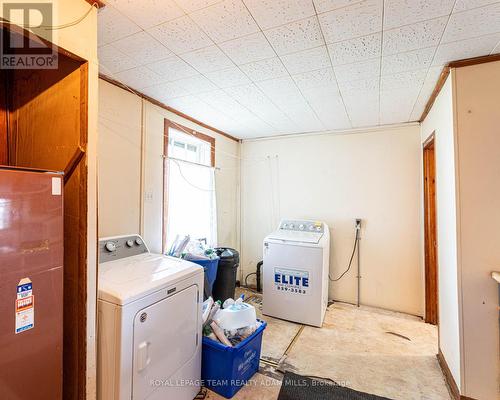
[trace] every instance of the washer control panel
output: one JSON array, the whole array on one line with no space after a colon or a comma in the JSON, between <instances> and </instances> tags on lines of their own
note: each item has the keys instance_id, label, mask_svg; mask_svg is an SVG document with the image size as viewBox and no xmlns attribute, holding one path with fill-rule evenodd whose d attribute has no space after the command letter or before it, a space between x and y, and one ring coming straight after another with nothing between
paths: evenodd
<instances>
[{"instance_id":1,"label":"washer control panel","mask_svg":"<svg viewBox=\"0 0 500 400\"><path fill-rule=\"evenodd\" d=\"M105 238L99 240L99 263L115 260L148 252L148 250L142 238L138 235L130 235L128 236Z\"/></svg>"},{"instance_id":2,"label":"washer control panel","mask_svg":"<svg viewBox=\"0 0 500 400\"><path fill-rule=\"evenodd\" d=\"M311 232L320 233L324 233L324 227L323 223L317 221L299 220L282 220L279 228L280 230L295 231Z\"/></svg>"}]
</instances>

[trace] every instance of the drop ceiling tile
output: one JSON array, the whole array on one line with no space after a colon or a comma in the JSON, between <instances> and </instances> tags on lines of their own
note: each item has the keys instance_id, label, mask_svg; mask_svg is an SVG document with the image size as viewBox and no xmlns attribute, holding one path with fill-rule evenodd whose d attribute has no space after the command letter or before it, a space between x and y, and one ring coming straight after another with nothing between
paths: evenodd
<instances>
[{"instance_id":1,"label":"drop ceiling tile","mask_svg":"<svg viewBox=\"0 0 500 400\"><path fill-rule=\"evenodd\" d=\"M337 87L337 82L332 68L328 67L320 70L310 71L298 74L292 76L300 90L304 93L305 90L333 86Z\"/></svg>"},{"instance_id":2,"label":"drop ceiling tile","mask_svg":"<svg viewBox=\"0 0 500 400\"><path fill-rule=\"evenodd\" d=\"M254 82L287 76L288 72L281 61L278 57L275 57L267 59L249 63L242 65L240 65L240 69Z\"/></svg>"},{"instance_id":3,"label":"drop ceiling tile","mask_svg":"<svg viewBox=\"0 0 500 400\"><path fill-rule=\"evenodd\" d=\"M222 0L182 0L178 3L181 8L183 8L185 12L189 13L209 6L217 3L221 1Z\"/></svg>"},{"instance_id":4,"label":"drop ceiling tile","mask_svg":"<svg viewBox=\"0 0 500 400\"><path fill-rule=\"evenodd\" d=\"M213 43L208 37L188 16L184 16L147 30L150 34L162 43L169 49L177 54L180 54L212 45Z\"/></svg>"},{"instance_id":5,"label":"drop ceiling tile","mask_svg":"<svg viewBox=\"0 0 500 400\"><path fill-rule=\"evenodd\" d=\"M418 22L443 16L448 16L452 11L455 1L456 0L385 0L384 7L384 29L390 29L405 25L409 25Z\"/></svg>"},{"instance_id":6,"label":"drop ceiling tile","mask_svg":"<svg viewBox=\"0 0 500 400\"><path fill-rule=\"evenodd\" d=\"M324 43L320 28L316 17L312 17L265 31L264 33L275 50L278 55L282 55L324 45Z\"/></svg>"},{"instance_id":7,"label":"drop ceiling tile","mask_svg":"<svg viewBox=\"0 0 500 400\"><path fill-rule=\"evenodd\" d=\"M373 59L371 60L338 66L334 68L336 77L338 82L352 81L356 80L374 78L378 77L380 74L380 59Z\"/></svg>"},{"instance_id":8,"label":"drop ceiling tile","mask_svg":"<svg viewBox=\"0 0 500 400\"><path fill-rule=\"evenodd\" d=\"M110 43L117 40L132 34L138 32L142 29L127 17L111 6L108 6L98 10L98 44L99 46Z\"/></svg>"},{"instance_id":9,"label":"drop ceiling tile","mask_svg":"<svg viewBox=\"0 0 500 400\"><path fill-rule=\"evenodd\" d=\"M445 28L448 17L441 17L439 18L418 23L394 29L385 31L383 41L383 54L386 55L395 54L427 47L437 46Z\"/></svg>"},{"instance_id":10,"label":"drop ceiling tile","mask_svg":"<svg viewBox=\"0 0 500 400\"><path fill-rule=\"evenodd\" d=\"M406 88L409 90L415 88L421 88L426 77L428 69L422 69L413 71L403 72L391 75L386 75L381 77L381 91L390 91L403 90Z\"/></svg>"},{"instance_id":11,"label":"drop ceiling tile","mask_svg":"<svg viewBox=\"0 0 500 400\"><path fill-rule=\"evenodd\" d=\"M217 43L226 41L257 32L259 29L257 25L241 0L224 0L224 1L194 12L190 14L194 21Z\"/></svg>"},{"instance_id":12,"label":"drop ceiling tile","mask_svg":"<svg viewBox=\"0 0 500 400\"><path fill-rule=\"evenodd\" d=\"M357 113L362 114L363 110L372 111L376 109L378 114L379 100L379 92L371 92L373 93L357 94L344 93L343 97L344 103L349 112Z\"/></svg>"},{"instance_id":13,"label":"drop ceiling tile","mask_svg":"<svg viewBox=\"0 0 500 400\"><path fill-rule=\"evenodd\" d=\"M379 102L379 93L372 92L374 93L362 95L356 95L344 94L343 98L345 105L349 112L349 114L354 114L357 116L365 110L369 112L376 110L378 114Z\"/></svg>"},{"instance_id":14,"label":"drop ceiling tile","mask_svg":"<svg viewBox=\"0 0 500 400\"><path fill-rule=\"evenodd\" d=\"M244 64L269 58L274 57L275 53L265 37L261 32L259 32L244 37L218 44L225 54L232 59L235 64Z\"/></svg>"},{"instance_id":15,"label":"drop ceiling tile","mask_svg":"<svg viewBox=\"0 0 500 400\"><path fill-rule=\"evenodd\" d=\"M500 32L500 2L487 6L459 13L453 13L451 16L441 42L446 43L494 33Z\"/></svg>"},{"instance_id":16,"label":"drop ceiling tile","mask_svg":"<svg viewBox=\"0 0 500 400\"><path fill-rule=\"evenodd\" d=\"M197 94L205 92L213 91L218 89L216 85L215 85L203 75L200 74L195 76L178 80L173 82L189 92L189 94Z\"/></svg>"},{"instance_id":17,"label":"drop ceiling tile","mask_svg":"<svg viewBox=\"0 0 500 400\"><path fill-rule=\"evenodd\" d=\"M239 86L225 89L224 91L227 93L241 104L250 108L257 104L265 103L266 102L270 103L270 101L264 94L256 85L252 83L253 84L243 85Z\"/></svg>"},{"instance_id":18,"label":"drop ceiling tile","mask_svg":"<svg viewBox=\"0 0 500 400\"><path fill-rule=\"evenodd\" d=\"M261 105L257 105L248 107L253 113L274 127L280 129L285 125L291 123L291 121L277 106L270 102L270 107L264 107Z\"/></svg>"},{"instance_id":19,"label":"drop ceiling tile","mask_svg":"<svg viewBox=\"0 0 500 400\"><path fill-rule=\"evenodd\" d=\"M119 50L133 58L141 65L153 63L153 62L164 59L172 55L172 53L163 45L152 37L147 32L142 31L115 42L112 44Z\"/></svg>"},{"instance_id":20,"label":"drop ceiling tile","mask_svg":"<svg viewBox=\"0 0 500 400\"><path fill-rule=\"evenodd\" d=\"M318 14L345 7L361 1L359 0L313 0L316 10Z\"/></svg>"},{"instance_id":21,"label":"drop ceiling tile","mask_svg":"<svg viewBox=\"0 0 500 400\"><path fill-rule=\"evenodd\" d=\"M281 59L290 74L295 74L325 68L331 66L326 46L321 46L315 48L302 51L282 56Z\"/></svg>"},{"instance_id":22,"label":"drop ceiling tile","mask_svg":"<svg viewBox=\"0 0 500 400\"><path fill-rule=\"evenodd\" d=\"M170 81L172 81L197 75L199 73L183 60L176 56L172 56L168 58L148 65L148 68Z\"/></svg>"},{"instance_id":23,"label":"drop ceiling tile","mask_svg":"<svg viewBox=\"0 0 500 400\"><path fill-rule=\"evenodd\" d=\"M326 130L324 126L318 117L311 108L306 112L298 112L292 108L291 107L289 116L292 121L295 125L299 133L320 132Z\"/></svg>"},{"instance_id":24,"label":"drop ceiling tile","mask_svg":"<svg viewBox=\"0 0 500 400\"><path fill-rule=\"evenodd\" d=\"M143 92L147 95L162 102L167 103L171 101L172 99L189 95L189 92L183 87L175 82L169 82L152 86L144 89Z\"/></svg>"},{"instance_id":25,"label":"drop ceiling tile","mask_svg":"<svg viewBox=\"0 0 500 400\"><path fill-rule=\"evenodd\" d=\"M217 90L199 94L198 97L216 109L224 113L241 122L241 121L255 118L255 115L253 114L246 108L240 104L222 90Z\"/></svg>"},{"instance_id":26,"label":"drop ceiling tile","mask_svg":"<svg viewBox=\"0 0 500 400\"><path fill-rule=\"evenodd\" d=\"M302 99L302 96L294 81L293 81L291 77L286 77L282 78L272 79L255 83L269 99L276 103L284 101L287 101L291 99L299 101Z\"/></svg>"},{"instance_id":27,"label":"drop ceiling tile","mask_svg":"<svg viewBox=\"0 0 500 400\"><path fill-rule=\"evenodd\" d=\"M380 124L387 124L404 123L409 121L412 113L413 107L418 97L419 89L408 90L406 89L397 89L399 90L381 91L380 102Z\"/></svg>"},{"instance_id":28,"label":"drop ceiling tile","mask_svg":"<svg viewBox=\"0 0 500 400\"><path fill-rule=\"evenodd\" d=\"M371 95L366 95L356 96L344 95L343 99L347 109L348 114L354 128L378 125L379 123L379 93L374 93Z\"/></svg>"},{"instance_id":29,"label":"drop ceiling tile","mask_svg":"<svg viewBox=\"0 0 500 400\"><path fill-rule=\"evenodd\" d=\"M420 49L412 51L383 57L382 60L382 74L385 75L426 68L430 66L436 49L435 47L430 47L428 48Z\"/></svg>"},{"instance_id":30,"label":"drop ceiling tile","mask_svg":"<svg viewBox=\"0 0 500 400\"><path fill-rule=\"evenodd\" d=\"M141 66L115 74L114 78L120 82L128 86L133 89L139 90L146 87L152 86L165 81L165 79L151 70L144 66Z\"/></svg>"},{"instance_id":31,"label":"drop ceiling tile","mask_svg":"<svg viewBox=\"0 0 500 400\"><path fill-rule=\"evenodd\" d=\"M285 24L315 15L315 11L311 0L245 0L245 4L257 22L261 29L267 29Z\"/></svg>"},{"instance_id":32,"label":"drop ceiling tile","mask_svg":"<svg viewBox=\"0 0 500 400\"><path fill-rule=\"evenodd\" d=\"M292 121L284 114L282 120L276 120L275 121L274 116L272 120L267 123L271 124L276 129L278 134L287 134L296 133L296 124Z\"/></svg>"},{"instance_id":33,"label":"drop ceiling tile","mask_svg":"<svg viewBox=\"0 0 500 400\"><path fill-rule=\"evenodd\" d=\"M464 11L475 8L481 7L492 4L498 2L498 0L457 0L453 12L459 12Z\"/></svg>"},{"instance_id":34,"label":"drop ceiling tile","mask_svg":"<svg viewBox=\"0 0 500 400\"><path fill-rule=\"evenodd\" d=\"M312 105L316 105L322 103L327 103L333 101L333 99L337 99L334 101L342 101L340 92L338 87L336 83L330 83L323 86L319 86L306 88L303 89L302 92L304 98L308 103Z\"/></svg>"},{"instance_id":35,"label":"drop ceiling tile","mask_svg":"<svg viewBox=\"0 0 500 400\"><path fill-rule=\"evenodd\" d=\"M358 116L351 117L352 127L355 128L365 128L369 127L378 126L379 124L379 113L377 112L366 112L357 117Z\"/></svg>"},{"instance_id":36,"label":"drop ceiling tile","mask_svg":"<svg viewBox=\"0 0 500 400\"><path fill-rule=\"evenodd\" d=\"M138 66L138 62L133 59L114 47L113 45L109 44L98 48L98 54L99 64L104 74L113 77L113 74Z\"/></svg>"},{"instance_id":37,"label":"drop ceiling tile","mask_svg":"<svg viewBox=\"0 0 500 400\"><path fill-rule=\"evenodd\" d=\"M234 65L231 61L216 45L212 46L201 49L191 52L183 54L181 57L192 66L200 72L205 73L227 68L234 66Z\"/></svg>"},{"instance_id":38,"label":"drop ceiling tile","mask_svg":"<svg viewBox=\"0 0 500 400\"><path fill-rule=\"evenodd\" d=\"M179 111L183 112L187 112L195 107L205 106L205 104L198 98L194 95L186 95L188 96L178 97L171 100L168 105Z\"/></svg>"},{"instance_id":39,"label":"drop ceiling tile","mask_svg":"<svg viewBox=\"0 0 500 400\"><path fill-rule=\"evenodd\" d=\"M431 67L429 70L416 102L413 108L412 115L411 113L410 121L416 121L420 120L420 118L433 92L438 81L442 71L442 67Z\"/></svg>"},{"instance_id":40,"label":"drop ceiling tile","mask_svg":"<svg viewBox=\"0 0 500 400\"><path fill-rule=\"evenodd\" d=\"M311 106L314 112L327 130L338 130L347 129L351 128L351 124L345 108L340 98L334 98L329 100L328 100L321 103L313 104Z\"/></svg>"},{"instance_id":41,"label":"drop ceiling tile","mask_svg":"<svg viewBox=\"0 0 500 400\"><path fill-rule=\"evenodd\" d=\"M374 93L378 93L380 85L380 78L370 78L368 79L363 79L352 81L348 81L338 82L339 88L343 96L347 95L360 96L373 95Z\"/></svg>"},{"instance_id":42,"label":"drop ceiling tile","mask_svg":"<svg viewBox=\"0 0 500 400\"><path fill-rule=\"evenodd\" d=\"M107 2L122 12L144 29L166 22L184 15L184 11L176 4L174 0L143 0L139 1L121 0L108 0Z\"/></svg>"},{"instance_id":43,"label":"drop ceiling tile","mask_svg":"<svg viewBox=\"0 0 500 400\"><path fill-rule=\"evenodd\" d=\"M364 0L346 7L338 9L319 15L320 24L322 28L326 43L332 43L346 40L375 33L382 30L382 18L383 0Z\"/></svg>"},{"instance_id":44,"label":"drop ceiling tile","mask_svg":"<svg viewBox=\"0 0 500 400\"><path fill-rule=\"evenodd\" d=\"M279 121L280 115L282 119L282 111L259 89L253 84L249 84L223 90L239 103L246 107L259 117L270 122L275 122L275 116ZM272 121L269 120L270 117L274 117Z\"/></svg>"},{"instance_id":45,"label":"drop ceiling tile","mask_svg":"<svg viewBox=\"0 0 500 400\"><path fill-rule=\"evenodd\" d=\"M251 82L248 78L239 68L235 67L229 68L205 74L205 76L209 79L220 88L224 88L246 84Z\"/></svg>"},{"instance_id":46,"label":"drop ceiling tile","mask_svg":"<svg viewBox=\"0 0 500 400\"><path fill-rule=\"evenodd\" d=\"M331 60L333 65L340 65L380 57L381 53L382 36L380 32L375 34L369 35L357 38L331 44L328 45Z\"/></svg>"},{"instance_id":47,"label":"drop ceiling tile","mask_svg":"<svg viewBox=\"0 0 500 400\"><path fill-rule=\"evenodd\" d=\"M456 42L446 43L439 46L433 61L433 65L444 65L451 61L454 61L469 58L490 54L494 49L496 45L500 42L500 33L495 33L497 34L488 35L470 39L463 40Z\"/></svg>"}]
</instances>

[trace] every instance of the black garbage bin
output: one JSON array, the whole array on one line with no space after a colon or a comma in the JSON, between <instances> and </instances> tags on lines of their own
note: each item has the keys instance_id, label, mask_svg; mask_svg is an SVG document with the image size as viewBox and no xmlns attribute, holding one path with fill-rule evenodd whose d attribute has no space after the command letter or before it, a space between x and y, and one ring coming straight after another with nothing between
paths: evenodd
<instances>
[{"instance_id":1,"label":"black garbage bin","mask_svg":"<svg viewBox=\"0 0 500 400\"><path fill-rule=\"evenodd\" d=\"M239 252L231 248L221 247L214 250L220 258L217 271L217 275L213 286L212 293L214 300L220 300L223 302L228 298L234 298L235 292L237 269L239 265Z\"/></svg>"}]
</instances>

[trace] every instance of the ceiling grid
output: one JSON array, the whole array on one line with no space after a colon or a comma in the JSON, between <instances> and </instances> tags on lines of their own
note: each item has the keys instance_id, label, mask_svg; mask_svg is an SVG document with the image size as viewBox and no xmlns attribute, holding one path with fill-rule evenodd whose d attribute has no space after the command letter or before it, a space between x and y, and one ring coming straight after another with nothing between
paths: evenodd
<instances>
[{"instance_id":1,"label":"ceiling grid","mask_svg":"<svg viewBox=\"0 0 500 400\"><path fill-rule=\"evenodd\" d=\"M128 86L234 136L244 138L338 130L414 121L419 118L445 64L454 60L491 54L500 51L500 1L488 0L142 0L107 0L107 6L98 13L98 35L100 72Z\"/></svg>"}]
</instances>

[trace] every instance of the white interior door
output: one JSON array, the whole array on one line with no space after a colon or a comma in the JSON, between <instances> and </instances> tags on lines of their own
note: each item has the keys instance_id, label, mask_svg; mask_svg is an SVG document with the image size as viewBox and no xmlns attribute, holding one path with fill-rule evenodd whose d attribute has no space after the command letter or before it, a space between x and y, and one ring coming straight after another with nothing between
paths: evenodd
<instances>
[{"instance_id":1,"label":"white interior door","mask_svg":"<svg viewBox=\"0 0 500 400\"><path fill-rule=\"evenodd\" d=\"M200 338L198 337L200 324L198 320L198 287L194 285L181 291L138 312L134 319L133 400L141 400L146 398L157 388L166 394L171 391L175 392L176 382L170 382L169 378L179 369L194 357ZM160 386L152 382L163 382Z\"/></svg>"}]
</instances>

